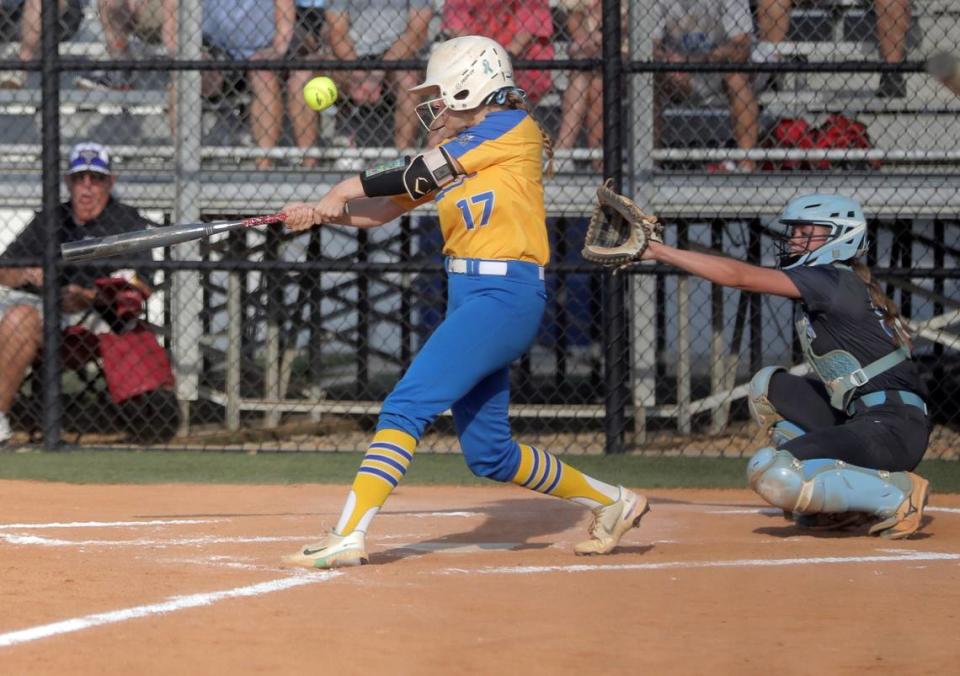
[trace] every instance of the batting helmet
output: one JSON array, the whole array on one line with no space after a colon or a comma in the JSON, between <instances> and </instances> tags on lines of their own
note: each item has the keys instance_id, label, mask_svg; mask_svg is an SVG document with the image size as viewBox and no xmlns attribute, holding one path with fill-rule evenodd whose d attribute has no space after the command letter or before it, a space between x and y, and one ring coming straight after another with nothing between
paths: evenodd
<instances>
[{"instance_id":1,"label":"batting helmet","mask_svg":"<svg viewBox=\"0 0 960 676\"><path fill-rule=\"evenodd\" d=\"M428 61L425 80L409 90L415 93L422 93L432 89L437 90L439 96L420 105L429 107L431 118L435 118L436 113L431 105L439 101L452 110L469 110L489 102L503 88L516 88L509 53L495 40L486 37L470 35L451 39L437 44L432 51Z\"/></svg>"}]
</instances>

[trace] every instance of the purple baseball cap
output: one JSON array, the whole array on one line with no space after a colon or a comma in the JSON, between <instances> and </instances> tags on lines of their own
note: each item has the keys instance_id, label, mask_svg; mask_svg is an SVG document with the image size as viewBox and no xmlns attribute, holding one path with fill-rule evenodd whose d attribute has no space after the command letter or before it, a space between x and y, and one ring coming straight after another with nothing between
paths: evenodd
<instances>
[{"instance_id":1,"label":"purple baseball cap","mask_svg":"<svg viewBox=\"0 0 960 676\"><path fill-rule=\"evenodd\" d=\"M109 150L101 144L90 142L75 144L70 153L67 175L83 172L91 172L112 175Z\"/></svg>"}]
</instances>

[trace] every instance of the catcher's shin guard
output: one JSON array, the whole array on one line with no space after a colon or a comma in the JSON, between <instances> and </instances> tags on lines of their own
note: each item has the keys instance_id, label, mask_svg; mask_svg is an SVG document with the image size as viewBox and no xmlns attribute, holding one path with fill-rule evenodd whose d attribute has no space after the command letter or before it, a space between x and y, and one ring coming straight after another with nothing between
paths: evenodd
<instances>
[{"instance_id":1,"label":"catcher's shin guard","mask_svg":"<svg viewBox=\"0 0 960 676\"><path fill-rule=\"evenodd\" d=\"M754 421L764 430L768 429L778 421L783 420L783 416L779 413L768 397L770 380L774 374L780 371L787 371L783 366L768 366L761 369L751 377L748 387L748 407Z\"/></svg>"},{"instance_id":2,"label":"catcher's shin guard","mask_svg":"<svg viewBox=\"0 0 960 676\"><path fill-rule=\"evenodd\" d=\"M839 460L819 459L800 461L787 451L766 447L757 452L748 463L747 477L751 487L770 504L796 514L863 512L884 520L872 528L871 533L895 539L905 537L919 528L923 509L927 499L928 483L917 475L907 472L893 473L854 466Z\"/></svg>"},{"instance_id":3,"label":"catcher's shin guard","mask_svg":"<svg viewBox=\"0 0 960 676\"><path fill-rule=\"evenodd\" d=\"M768 432L775 447L779 447L788 441L804 434L805 430L795 423L785 419L770 400L768 395L770 381L774 374L780 371L787 371L783 366L768 366L759 370L750 380L748 394L748 405L752 418L762 429Z\"/></svg>"}]
</instances>

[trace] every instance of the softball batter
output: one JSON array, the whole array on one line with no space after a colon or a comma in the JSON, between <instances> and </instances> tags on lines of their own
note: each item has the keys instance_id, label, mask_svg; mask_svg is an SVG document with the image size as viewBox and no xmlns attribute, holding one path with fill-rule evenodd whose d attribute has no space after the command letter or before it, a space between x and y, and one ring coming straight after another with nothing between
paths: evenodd
<instances>
[{"instance_id":1,"label":"softball batter","mask_svg":"<svg viewBox=\"0 0 960 676\"><path fill-rule=\"evenodd\" d=\"M442 412L451 408L465 460L475 474L577 502L594 509L589 539L575 546L578 554L608 554L648 510L647 500L631 491L592 479L543 450L513 440L508 419L509 365L531 346L545 307L544 266L549 258L542 179L543 155L552 156L549 140L527 110L523 92L515 86L509 55L495 40L477 36L466 36L439 43L429 58L425 81L411 90L429 97L416 111L429 132L430 149L414 157L372 169L335 185L319 202L289 204L285 209L287 227L299 231L324 222L367 228L382 225L430 199L435 200L443 237L448 286L448 312L382 406L377 427L335 528L322 542L306 546L286 562L307 567L326 568L366 564L365 535L371 521L405 473L425 428Z\"/></svg>"},{"instance_id":2,"label":"softball batter","mask_svg":"<svg viewBox=\"0 0 960 676\"><path fill-rule=\"evenodd\" d=\"M930 429L924 387L912 360L910 341L895 305L883 293L860 258L866 250L866 221L857 201L836 195L805 195L790 201L779 218L788 231L780 251L780 270L755 266L727 258L685 251L652 241L643 258L670 264L716 284L798 300L797 333L814 377L795 376L778 366L762 368L750 381L749 406L755 421L770 431L773 445L759 450L747 464L749 485L767 501L793 515L799 525L838 529L866 517L873 522L869 533L892 539L905 538L919 529L928 493L928 481L912 472L926 451Z\"/></svg>"}]
</instances>

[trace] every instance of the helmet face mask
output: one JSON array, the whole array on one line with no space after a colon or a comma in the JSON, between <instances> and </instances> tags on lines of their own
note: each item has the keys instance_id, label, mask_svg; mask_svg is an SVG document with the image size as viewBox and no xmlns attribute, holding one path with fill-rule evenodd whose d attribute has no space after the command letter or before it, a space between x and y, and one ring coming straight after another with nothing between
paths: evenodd
<instances>
[{"instance_id":1,"label":"helmet face mask","mask_svg":"<svg viewBox=\"0 0 960 676\"><path fill-rule=\"evenodd\" d=\"M414 108L421 124L428 132L432 130L433 125L436 121L448 109L441 96L423 101Z\"/></svg>"},{"instance_id":2,"label":"helmet face mask","mask_svg":"<svg viewBox=\"0 0 960 676\"><path fill-rule=\"evenodd\" d=\"M778 221L787 227L787 231L778 244L778 261L780 269L788 269L800 266L814 266L849 260L862 255L866 250L866 220L857 201L842 196L817 194L798 197L788 203ZM827 233L817 234L812 231L807 234L807 241L800 247L793 231L796 227L804 225L821 226L829 229Z\"/></svg>"}]
</instances>

